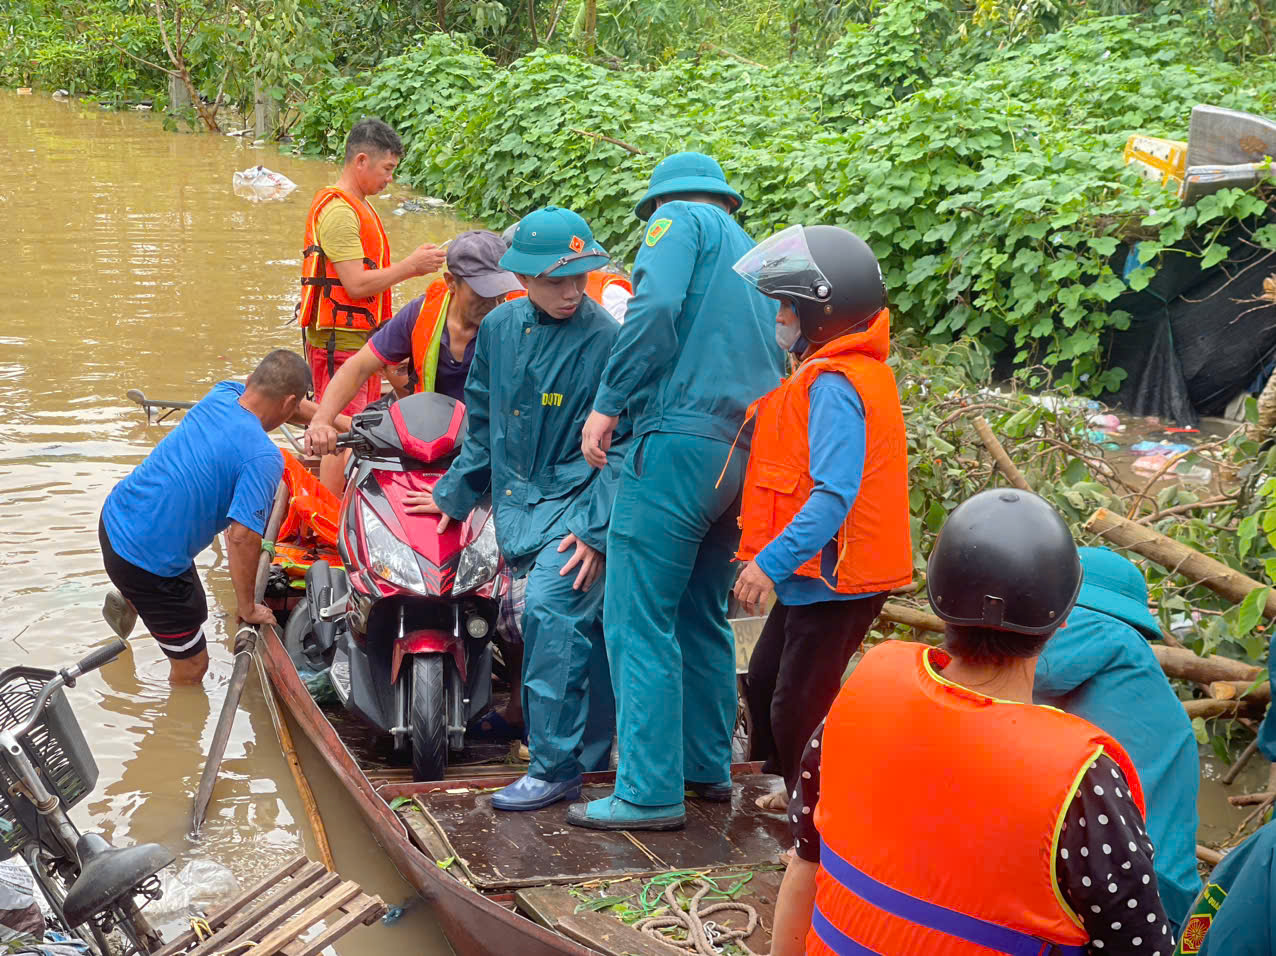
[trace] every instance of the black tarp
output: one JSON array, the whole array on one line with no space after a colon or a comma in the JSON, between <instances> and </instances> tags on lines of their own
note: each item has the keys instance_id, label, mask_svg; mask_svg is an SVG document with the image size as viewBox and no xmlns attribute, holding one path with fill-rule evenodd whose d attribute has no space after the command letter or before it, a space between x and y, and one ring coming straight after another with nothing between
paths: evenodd
<instances>
[{"instance_id":1,"label":"black tarp","mask_svg":"<svg viewBox=\"0 0 1276 956\"><path fill-rule=\"evenodd\" d=\"M1250 233L1239 228L1218 240L1231 247L1229 258L1207 270L1199 269L1199 249L1187 243L1162 255L1156 276L1145 290L1123 294L1110 307L1131 314L1130 328L1111 333L1107 343L1107 366L1123 368L1128 374L1120 389L1104 398L1138 415L1153 416L1185 426L1195 426L1199 415L1220 415L1234 395L1250 385L1276 349L1276 304L1260 299L1264 280L1276 273L1276 254L1243 241ZM1120 274L1124 256L1112 266Z\"/></svg>"}]
</instances>

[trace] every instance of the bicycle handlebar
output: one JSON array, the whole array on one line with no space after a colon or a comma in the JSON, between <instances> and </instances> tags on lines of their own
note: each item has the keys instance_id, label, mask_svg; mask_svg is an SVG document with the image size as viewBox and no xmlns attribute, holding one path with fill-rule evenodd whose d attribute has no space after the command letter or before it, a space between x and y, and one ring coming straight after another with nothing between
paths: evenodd
<instances>
[{"instance_id":1,"label":"bicycle handlebar","mask_svg":"<svg viewBox=\"0 0 1276 956\"><path fill-rule=\"evenodd\" d=\"M117 658L126 648L125 642L117 636L111 643L95 649L72 666L73 673L73 679L88 673L101 667Z\"/></svg>"},{"instance_id":2,"label":"bicycle handlebar","mask_svg":"<svg viewBox=\"0 0 1276 956\"><path fill-rule=\"evenodd\" d=\"M111 643L95 649L74 664L61 668L56 675L44 685L26 721L10 730L14 739L21 739L27 735L39 720L48 702L59 689L73 686L78 678L101 667L119 656L126 648L125 642L117 636Z\"/></svg>"}]
</instances>

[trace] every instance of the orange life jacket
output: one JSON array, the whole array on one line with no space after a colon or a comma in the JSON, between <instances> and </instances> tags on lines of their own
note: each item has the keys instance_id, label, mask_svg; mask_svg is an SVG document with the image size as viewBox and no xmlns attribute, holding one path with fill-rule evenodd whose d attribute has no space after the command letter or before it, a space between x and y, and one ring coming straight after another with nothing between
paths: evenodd
<instances>
[{"instance_id":1,"label":"orange life jacket","mask_svg":"<svg viewBox=\"0 0 1276 956\"><path fill-rule=\"evenodd\" d=\"M623 289L632 294L633 290L630 280L619 274L596 270L588 274L585 295L599 304L603 304L603 291L611 285L619 284ZM507 294L506 301L526 296L526 289L520 289Z\"/></svg>"},{"instance_id":2,"label":"orange life jacket","mask_svg":"<svg viewBox=\"0 0 1276 956\"><path fill-rule=\"evenodd\" d=\"M806 949L807 954L927 954L931 956L986 956L991 953L1080 954L1089 936L1062 896L1053 876L1063 818L1084 774L1099 754L1105 753L1124 770L1136 806L1144 813L1143 793L1132 763L1116 740L1083 719L1051 708L996 700L946 681L937 669L950 659L943 651L914 643L887 641L868 651L843 687L826 720L822 742L820 798L814 815L822 846L814 915Z\"/></svg>"},{"instance_id":3,"label":"orange life jacket","mask_svg":"<svg viewBox=\"0 0 1276 956\"><path fill-rule=\"evenodd\" d=\"M359 220L361 242L364 252L363 264L370 269L384 269L391 265L389 242L378 214L365 202L361 202L336 187L320 189L314 198L307 218L304 236L302 275L302 295L298 307L298 320L302 328L337 329L371 332L387 321L392 315L390 288L373 296L357 299L351 297L342 286L334 265L327 259L315 238L319 214L333 201L344 201L354 210Z\"/></svg>"},{"instance_id":4,"label":"orange life jacket","mask_svg":"<svg viewBox=\"0 0 1276 956\"><path fill-rule=\"evenodd\" d=\"M341 500L328 489L292 454L284 454L285 468L284 479L290 491L289 507L276 537L277 541L296 541L305 544L314 542L336 548Z\"/></svg>"},{"instance_id":5,"label":"orange life jacket","mask_svg":"<svg viewBox=\"0 0 1276 956\"><path fill-rule=\"evenodd\" d=\"M410 378L410 389L415 392L434 392L443 329L446 323L446 316L450 295L444 279L436 279L429 285L421 303L414 325L411 342L412 352L412 372Z\"/></svg>"},{"instance_id":6,"label":"orange life jacket","mask_svg":"<svg viewBox=\"0 0 1276 956\"><path fill-rule=\"evenodd\" d=\"M836 537L837 557L834 581L824 580L839 593L875 593L909 585L913 569L909 515L907 446L904 421L893 371L884 363L889 351L889 313L884 309L865 331L837 338L800 365L788 380L750 406L747 417L757 417L744 484L740 522L742 533L737 558L749 561L779 535L807 501L815 484L810 473L809 437L810 387L822 372L843 374L854 386L864 406L866 433L865 459L860 487L853 505ZM795 571L800 577L821 578L821 554L817 554Z\"/></svg>"}]
</instances>

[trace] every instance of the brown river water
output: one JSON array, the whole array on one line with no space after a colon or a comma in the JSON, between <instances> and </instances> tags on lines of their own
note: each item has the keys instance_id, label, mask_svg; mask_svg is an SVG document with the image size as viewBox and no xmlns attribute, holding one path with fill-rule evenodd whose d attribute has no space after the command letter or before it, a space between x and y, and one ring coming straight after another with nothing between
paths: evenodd
<instances>
[{"instance_id":1,"label":"brown river water","mask_svg":"<svg viewBox=\"0 0 1276 956\"><path fill-rule=\"evenodd\" d=\"M124 393L138 387L154 398L197 399L217 380L244 376L270 347L297 347L300 335L292 321L304 216L313 190L336 179L335 166L254 148L237 138L167 133L155 115L105 112L92 105L0 93L0 220L9 229L13 273L0 350L0 667L21 661L51 667L73 660L110 636L99 612L107 586L96 539L97 514L107 493L163 436L171 423L150 426ZM303 848L314 854L302 808L255 678L249 684L202 838L186 836L190 807L232 664L225 615L232 593L220 541L196 561L209 589L211 670L203 688L169 688L163 655L145 636L132 642L131 651L69 692L101 770L98 789L72 813L81 826L100 830L113 842L160 841L177 853L179 866L204 858L227 865L243 885L263 875ZM294 727L303 765L316 792L341 872L393 904L412 892L383 857L334 777ZM394 926L360 928L337 946L343 956L385 952L440 954L450 950L425 906L417 906ZM397 256L423 241L444 241L466 226L444 212L392 214L413 193L394 184L376 201ZM1226 804L1226 793L1257 789L1267 771L1256 764L1227 792L1215 782L1219 765L1207 759L1201 800L1202 838L1217 843L1242 817ZM284 174L299 186L285 201L253 203L232 194L231 173L260 163ZM396 303L419 293L425 279L396 289Z\"/></svg>"},{"instance_id":2,"label":"brown river water","mask_svg":"<svg viewBox=\"0 0 1276 956\"><path fill-rule=\"evenodd\" d=\"M97 515L108 492L164 435L173 422L150 426L124 393L138 387L152 398L198 399L215 381L247 375L266 350L300 343L293 317L304 216L315 189L336 180L335 166L254 148L234 137L166 133L158 116L101 111L97 106L2 92L0 101L0 218L8 228L13 273L0 350L0 667L21 661L51 667L70 662L111 636L99 613L107 586L96 540ZM178 854L178 865L204 858L226 864L244 886L310 845L305 816L255 677L250 679L202 838L186 837L191 805L232 664L225 615L233 597L220 540L196 561L209 590L211 669L203 688L169 688L163 656L148 637L133 639L129 653L68 692L100 766L98 789L72 812L79 825L101 830L111 841L162 843ZM385 860L333 776L294 728L303 762L319 799L340 872L396 905L412 891ZM359 928L338 946L343 956L386 952L442 954L451 951L424 907L416 907L394 926ZM412 193L394 184L376 201L397 256L423 241L443 241L465 227L445 213L391 214ZM284 174L299 186L285 201L253 203L232 193L231 173L260 163ZM423 291L423 278L396 289L396 303Z\"/></svg>"}]
</instances>

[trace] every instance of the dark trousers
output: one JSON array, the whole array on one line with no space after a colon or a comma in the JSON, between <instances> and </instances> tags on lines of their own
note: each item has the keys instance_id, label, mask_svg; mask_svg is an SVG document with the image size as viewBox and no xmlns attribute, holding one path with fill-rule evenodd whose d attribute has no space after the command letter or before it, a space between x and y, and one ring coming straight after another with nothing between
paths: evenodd
<instances>
[{"instance_id":1,"label":"dark trousers","mask_svg":"<svg viewBox=\"0 0 1276 956\"><path fill-rule=\"evenodd\" d=\"M849 660L859 647L887 599L885 594L861 599L786 606L777 601L767 619L749 662L747 698L751 720L751 759L764 761L763 772L783 776L789 793L795 789L805 746L836 698Z\"/></svg>"}]
</instances>

